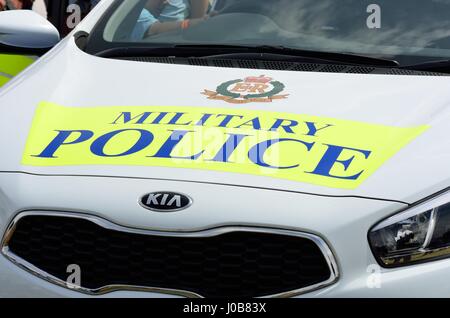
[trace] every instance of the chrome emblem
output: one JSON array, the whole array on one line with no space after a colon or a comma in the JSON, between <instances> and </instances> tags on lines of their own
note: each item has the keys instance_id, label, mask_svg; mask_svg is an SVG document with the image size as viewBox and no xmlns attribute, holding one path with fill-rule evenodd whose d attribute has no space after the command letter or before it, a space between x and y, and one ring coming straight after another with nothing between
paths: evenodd
<instances>
[{"instance_id":1,"label":"chrome emblem","mask_svg":"<svg viewBox=\"0 0 450 318\"><path fill-rule=\"evenodd\" d=\"M142 196L139 202L141 206L149 210L160 212L174 212L183 210L189 207L192 203L192 199L188 196L180 193L163 191L161 192L153 192Z\"/></svg>"}]
</instances>

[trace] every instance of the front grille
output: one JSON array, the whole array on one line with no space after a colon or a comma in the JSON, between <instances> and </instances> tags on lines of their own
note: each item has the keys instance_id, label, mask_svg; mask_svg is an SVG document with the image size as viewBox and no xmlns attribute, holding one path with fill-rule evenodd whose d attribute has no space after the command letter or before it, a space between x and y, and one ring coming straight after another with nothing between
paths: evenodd
<instances>
[{"instance_id":1,"label":"front grille","mask_svg":"<svg viewBox=\"0 0 450 318\"><path fill-rule=\"evenodd\" d=\"M121 227L100 219L67 214L51 215L38 215L28 214L16 220L5 240L4 253L17 262L17 256L26 263L25 268L38 268L42 276L51 275L55 281L65 282L69 275L67 271L68 265L75 264L79 265L81 270L81 291L98 292L108 286L135 286L171 290L184 291L192 295L207 297L243 297L266 296L295 291L333 281L335 277L332 262L323 247L307 236L287 235L288 231L269 233L265 230L248 228L219 229L193 233L175 233L137 230Z\"/></svg>"}]
</instances>

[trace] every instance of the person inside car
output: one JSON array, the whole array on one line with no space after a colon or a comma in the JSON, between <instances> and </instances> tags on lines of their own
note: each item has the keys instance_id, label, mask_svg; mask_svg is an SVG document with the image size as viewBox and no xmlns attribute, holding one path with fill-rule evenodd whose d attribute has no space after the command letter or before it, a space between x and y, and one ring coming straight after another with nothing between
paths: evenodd
<instances>
[{"instance_id":1,"label":"person inside car","mask_svg":"<svg viewBox=\"0 0 450 318\"><path fill-rule=\"evenodd\" d=\"M132 34L132 40L138 40L148 36L179 29L186 29L195 24L201 22L206 15L209 5L209 0L149 0L146 4L145 8L141 13Z\"/></svg>"}]
</instances>

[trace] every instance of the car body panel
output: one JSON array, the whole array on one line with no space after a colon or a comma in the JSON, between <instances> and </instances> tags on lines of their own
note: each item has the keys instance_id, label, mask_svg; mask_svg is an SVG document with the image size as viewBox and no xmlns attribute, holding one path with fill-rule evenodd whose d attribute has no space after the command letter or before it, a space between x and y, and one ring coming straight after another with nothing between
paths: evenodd
<instances>
[{"instance_id":1,"label":"car body panel","mask_svg":"<svg viewBox=\"0 0 450 318\"><path fill-rule=\"evenodd\" d=\"M74 212L97 216L126 227L143 230L152 230L176 232L191 232L227 226L248 226L273 229L284 229L313 234L323 238L336 256L339 275L351 279L367 274L366 267L376 263L370 251L366 238L367 232L376 221L387 214L404 209L407 205L394 202L356 198L335 198L270 190L163 180L147 180L128 178L36 176L22 173L2 173L0 177L0 185L8 184L8 188L0 192L0 221L2 233L15 216L22 211L57 212ZM182 211L170 213L152 212L140 206L138 202L142 194L167 188L179 193L189 193L194 202L190 207ZM16 275L24 275L16 273L10 279L0 266L0 281L5 281L12 286ZM28 295L18 287L17 294Z\"/></svg>"},{"instance_id":2,"label":"car body panel","mask_svg":"<svg viewBox=\"0 0 450 318\"><path fill-rule=\"evenodd\" d=\"M394 269L384 269L378 266L369 248L366 236L372 224L387 214L395 213L407 207L401 203L355 198L332 198L269 190L248 189L231 186L208 185L186 182L155 180L142 180L129 178L35 176L22 173L0 174L0 185L9 184L9 189L0 191L0 221L2 233L15 215L24 210L76 212L99 216L128 227L144 230L195 231L227 225L245 225L288 229L301 232L309 232L324 238L338 260L339 281L322 289L310 292L298 297L396 297L400 295L412 297L448 297L448 285L436 283L450 274L450 259ZM1 255L0 260L0 297L178 297L162 293L118 291L99 296L89 296L45 281L17 266ZM174 213L159 213L148 211L138 205L139 194L153 189L170 189L174 191L190 193L195 199L194 204L186 210Z\"/></svg>"},{"instance_id":3,"label":"car body panel","mask_svg":"<svg viewBox=\"0 0 450 318\"><path fill-rule=\"evenodd\" d=\"M450 275L450 263L448 259L394 269L380 269L371 251L367 238L368 231L377 222L449 187L450 179L447 170L450 157L449 130L450 77L444 76L421 76L350 74L238 69L136 62L96 57L81 51L75 44L72 33L44 56L0 89L0 230L3 234L13 218L22 211L53 211L92 214L127 227L146 230L179 231L195 231L222 226L241 225L288 229L317 235L327 242L338 263L339 279L334 285L302 295L306 297L388 297L409 296L450 297L448 286L441 279ZM425 125L430 127L394 154L359 186L353 189L343 189L258 175L171 167L112 165L32 166L22 164L23 155L37 107L41 102L49 102L68 107L159 106L226 108L301 114L395 127L415 127ZM201 93L233 79L260 75L269 76L285 84L288 98L267 103L229 104L223 101L209 99ZM93 297L54 285L33 275L0 255L0 297ZM138 204L142 195L155 191L169 191L187 194L193 199L193 204L185 210L173 213L159 213L146 210ZM89 32L112 1L103 0L75 30ZM100 297L167 297L163 294L122 291L108 294Z\"/></svg>"},{"instance_id":4,"label":"car body panel","mask_svg":"<svg viewBox=\"0 0 450 318\"><path fill-rule=\"evenodd\" d=\"M346 74L249 70L147 63L100 58L85 53L77 48L72 38L67 38L46 56L35 64L0 93L0 111L8 114L0 117L1 135L15 134L16 138L12 144L8 139L0 139L0 148L9 150L2 157L2 171L21 171L46 175L94 175L162 178L214 182L290 190L327 195L371 197L412 203L447 187L449 183L448 177L440 172L447 166L450 151L446 145L447 119L449 115L448 104L450 100L450 94L447 89L450 78L442 77ZM36 108L43 100L66 106L85 107L120 106L181 106L219 108L243 108L256 111L272 111L303 114L397 127L415 127L427 124L430 128L396 153L356 189L347 190L258 176L219 172L144 166L85 166L43 167L21 166L22 155ZM263 73L284 83L290 98L269 103L254 103L242 105L229 105L219 100L210 100L201 94L205 88L213 88L224 81ZM159 74L157 78L147 74ZM17 94L23 90L28 94Z\"/></svg>"}]
</instances>

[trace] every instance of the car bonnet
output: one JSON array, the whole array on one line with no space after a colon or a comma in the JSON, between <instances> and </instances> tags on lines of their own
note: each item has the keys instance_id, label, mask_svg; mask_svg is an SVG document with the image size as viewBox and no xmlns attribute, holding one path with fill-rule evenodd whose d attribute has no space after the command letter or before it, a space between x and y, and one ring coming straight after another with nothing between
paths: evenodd
<instances>
[{"instance_id":1,"label":"car bonnet","mask_svg":"<svg viewBox=\"0 0 450 318\"><path fill-rule=\"evenodd\" d=\"M446 170L450 153L448 138L448 123L450 94L448 90L449 78L445 76L415 76L326 73L180 65L100 58L84 53L69 39L6 86L0 94L1 171L49 175L92 175L189 181L283 190L325 195L367 197L406 202L412 202L448 187L449 179Z\"/></svg>"}]
</instances>

